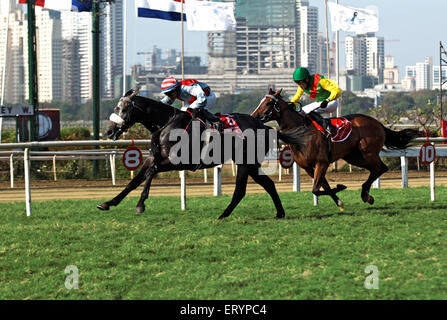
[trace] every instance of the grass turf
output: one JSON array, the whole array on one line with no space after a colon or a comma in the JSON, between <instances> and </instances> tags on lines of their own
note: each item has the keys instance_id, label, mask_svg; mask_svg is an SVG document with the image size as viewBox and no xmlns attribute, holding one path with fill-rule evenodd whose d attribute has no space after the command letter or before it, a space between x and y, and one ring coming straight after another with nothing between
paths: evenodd
<instances>
[{"instance_id":1,"label":"grass turf","mask_svg":"<svg viewBox=\"0 0 447 320\"><path fill-rule=\"evenodd\" d=\"M101 200L33 202L33 217L26 217L24 203L0 203L0 299L447 299L447 187L437 187L437 200L431 203L428 187L403 189L375 189L371 191L376 201L373 206L362 203L359 191L345 191L339 194L345 203L345 213L340 215L336 206L329 197L320 197L320 206L314 207L311 192L279 194L287 213L285 219L276 221L274 207L269 195L250 194L245 197L230 217L222 221L217 219L231 199L229 196L215 197L196 197L188 199L188 210L181 212L179 197L155 197L146 202L148 210L141 216L134 215L137 198L129 198L107 213L94 208ZM79 288L70 290L65 288L65 267L75 265L79 271ZM369 274L364 272L368 265L375 265L379 272L379 289L366 290L364 283Z\"/></svg>"}]
</instances>

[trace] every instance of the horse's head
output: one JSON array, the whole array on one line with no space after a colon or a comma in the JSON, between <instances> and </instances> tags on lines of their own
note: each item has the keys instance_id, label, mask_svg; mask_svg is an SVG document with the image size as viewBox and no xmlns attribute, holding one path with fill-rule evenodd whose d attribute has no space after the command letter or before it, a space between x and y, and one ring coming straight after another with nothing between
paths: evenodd
<instances>
[{"instance_id":1,"label":"horse's head","mask_svg":"<svg viewBox=\"0 0 447 320\"><path fill-rule=\"evenodd\" d=\"M137 90L131 89L122 97L120 99L117 105L114 109L114 113L111 114L109 120L110 120L110 124L106 131L106 135L111 139L115 140L131 126L136 122L132 117L132 110L134 107L134 100L138 93L138 88Z\"/></svg>"},{"instance_id":2,"label":"horse's head","mask_svg":"<svg viewBox=\"0 0 447 320\"><path fill-rule=\"evenodd\" d=\"M259 119L263 122L267 122L273 120L280 120L280 108L279 103L284 102L281 97L282 88L275 93L270 87L269 92L261 101L257 108L252 112L251 116Z\"/></svg>"}]
</instances>

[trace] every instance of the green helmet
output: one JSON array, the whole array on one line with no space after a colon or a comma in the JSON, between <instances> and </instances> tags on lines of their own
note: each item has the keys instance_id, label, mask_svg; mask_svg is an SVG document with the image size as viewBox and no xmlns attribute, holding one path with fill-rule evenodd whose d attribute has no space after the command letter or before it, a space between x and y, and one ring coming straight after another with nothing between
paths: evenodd
<instances>
[{"instance_id":1,"label":"green helmet","mask_svg":"<svg viewBox=\"0 0 447 320\"><path fill-rule=\"evenodd\" d=\"M303 67L300 67L295 70L293 74L293 80L296 82L304 80L311 76L307 68Z\"/></svg>"}]
</instances>

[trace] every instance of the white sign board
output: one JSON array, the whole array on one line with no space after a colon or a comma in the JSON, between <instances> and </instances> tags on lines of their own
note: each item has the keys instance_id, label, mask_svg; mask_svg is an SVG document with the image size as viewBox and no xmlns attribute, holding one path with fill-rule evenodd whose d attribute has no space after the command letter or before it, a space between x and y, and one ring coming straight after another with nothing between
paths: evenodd
<instances>
[{"instance_id":1,"label":"white sign board","mask_svg":"<svg viewBox=\"0 0 447 320\"><path fill-rule=\"evenodd\" d=\"M0 106L0 117L4 117L23 116L30 116L34 114L34 110L33 106Z\"/></svg>"}]
</instances>

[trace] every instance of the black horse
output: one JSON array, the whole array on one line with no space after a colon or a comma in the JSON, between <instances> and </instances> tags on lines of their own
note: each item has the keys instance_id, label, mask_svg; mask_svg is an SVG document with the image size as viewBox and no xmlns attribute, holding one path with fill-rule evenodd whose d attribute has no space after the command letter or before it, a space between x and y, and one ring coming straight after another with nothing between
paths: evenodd
<instances>
[{"instance_id":1,"label":"black horse","mask_svg":"<svg viewBox=\"0 0 447 320\"><path fill-rule=\"evenodd\" d=\"M121 121L111 123L105 134L110 138L116 140L120 135L137 122L143 124L152 134L150 154L143 164L139 172L131 181L124 190L111 200L96 206L102 210L109 210L110 206L117 206L131 191L135 189L145 180L145 185L136 207L136 213L141 215L145 210L144 201L148 198L151 182L157 173L175 170L194 170L213 167L223 163L230 158L234 160L237 165L236 187L231 202L218 219L227 218L245 195L248 176L250 176L268 192L272 199L276 208L276 218L283 218L285 213L273 181L260 171L262 159L253 156L253 151L257 154L259 140L263 138L265 143L259 145L265 149L258 153L264 157L271 145L269 138L272 128L266 126L259 120L245 114L232 114L245 136L246 129L252 129L256 141L253 149L253 140L236 137L231 137L231 152L225 152L229 148L224 148L217 162L215 157L211 163L201 156L199 160L197 156L198 151L203 153L203 148L209 148L215 138L222 138L219 146L224 147L224 135L215 131L207 145L201 138L204 131L208 130L203 122L194 121L189 113L180 110L157 101L137 95L136 90L130 90L121 98L112 115ZM279 138L287 143L300 144L304 143L304 138L289 138L293 135L286 133L281 133L275 130ZM178 150L172 154L172 150L187 141L187 148L179 150L181 155L186 155L188 161L178 161ZM171 134L174 130L184 133L183 137L178 136L174 140ZM193 132L193 127L199 127L199 136ZM217 156L216 149L209 153L210 157ZM197 144L194 152L193 143ZM196 150L198 145L201 150ZM194 157L196 161L192 161Z\"/></svg>"}]
</instances>

